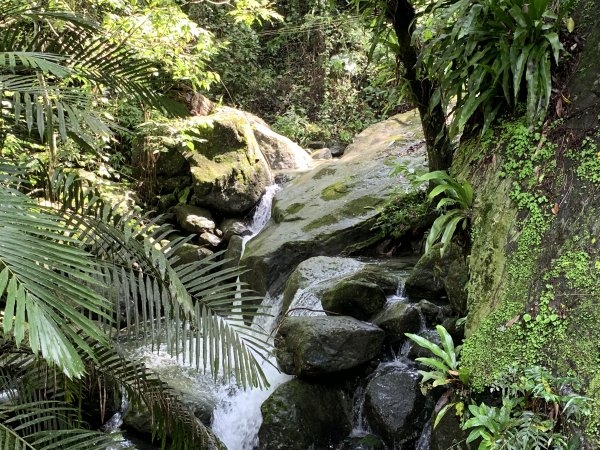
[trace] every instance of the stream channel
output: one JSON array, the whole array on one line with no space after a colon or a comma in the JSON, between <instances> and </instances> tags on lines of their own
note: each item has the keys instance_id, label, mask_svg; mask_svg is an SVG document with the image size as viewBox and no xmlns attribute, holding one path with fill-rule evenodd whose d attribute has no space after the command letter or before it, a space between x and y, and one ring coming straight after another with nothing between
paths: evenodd
<instances>
[{"instance_id":1,"label":"stream channel","mask_svg":"<svg viewBox=\"0 0 600 450\"><path fill-rule=\"evenodd\" d=\"M183 387L197 403L209 404L212 411L212 431L226 446L228 450L253 450L258 448L259 440L258 434L262 421L261 406L277 387L294 378L277 370L277 363L273 355L261 365L270 385L268 389L240 389L233 384L217 385L210 376L199 373L179 358L175 358L162 351L154 353L149 347L139 346L128 347L127 351L134 356L142 358L147 366L157 372L161 378L178 388ZM352 429L347 439L360 439L373 433L364 411L366 387L373 375L389 368L402 368L411 363L408 359L412 346L406 342L401 346L380 357L380 363L376 370L359 384L351 398ZM342 277L353 272L367 264L377 266L381 261L372 258L350 259L342 268L337 267L335 273L329 273L325 266L314 281L297 291L288 312L289 316L312 316L325 315L318 294L319 284L331 277ZM242 252L246 243L260 232L270 219L272 201L279 188L274 185L269 188L256 209L250 225L251 234L244 238ZM258 316L252 325L256 328L271 333L277 325L282 303L281 295L271 298L267 293L262 305L270 307L270 316ZM404 281L415 258L400 262L402 269L393 274L397 280L396 292L387 296L387 307L409 302L403 291ZM123 424L123 415L127 413L128 405L127 399L123 399L121 409L104 425L106 430L117 430ZM156 448L126 434L127 440L119 445L118 449L144 450ZM423 432L418 431L420 437L415 448L419 450L429 449L429 426L425 426ZM418 332L426 331L427 325L422 312L418 309ZM400 449L408 448L393 446Z\"/></svg>"}]
</instances>

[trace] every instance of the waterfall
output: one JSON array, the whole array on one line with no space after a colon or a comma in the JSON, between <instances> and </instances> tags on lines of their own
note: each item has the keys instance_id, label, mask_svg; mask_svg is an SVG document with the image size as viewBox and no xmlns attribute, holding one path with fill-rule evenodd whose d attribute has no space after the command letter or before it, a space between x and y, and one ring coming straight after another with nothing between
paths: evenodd
<instances>
[{"instance_id":1,"label":"waterfall","mask_svg":"<svg viewBox=\"0 0 600 450\"><path fill-rule=\"evenodd\" d=\"M212 429L216 436L227 446L228 450L253 450L258 443L258 433L262 420L260 409L262 404L278 386L293 377L280 373L276 368L275 358L271 356L268 360L262 362L261 367L270 384L269 388L264 390L252 388L245 390L241 389L234 385L221 386L217 395L219 400L213 415ZM244 238L242 246L242 256L245 249L246 243L260 232L270 219L272 201L279 188L276 184L268 188L256 209L249 227L252 234ZM267 293L261 305L271 307L270 316L259 316L254 319L253 326L264 332L270 333L273 329L279 312L273 308L281 307L282 300L280 296L273 300Z\"/></svg>"}]
</instances>

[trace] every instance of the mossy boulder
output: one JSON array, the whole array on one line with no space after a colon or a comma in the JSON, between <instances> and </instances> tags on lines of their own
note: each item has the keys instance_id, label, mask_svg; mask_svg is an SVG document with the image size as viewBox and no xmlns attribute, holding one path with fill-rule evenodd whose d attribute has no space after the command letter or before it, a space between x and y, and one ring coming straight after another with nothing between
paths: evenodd
<instances>
[{"instance_id":1,"label":"mossy boulder","mask_svg":"<svg viewBox=\"0 0 600 450\"><path fill-rule=\"evenodd\" d=\"M330 312L353 317L360 320L367 320L382 308L386 301L385 292L376 284L358 280L343 280L322 293L321 302L324 309Z\"/></svg>"},{"instance_id":2,"label":"mossy boulder","mask_svg":"<svg viewBox=\"0 0 600 450\"><path fill-rule=\"evenodd\" d=\"M244 112L224 107L215 110L210 116L197 116L165 122L151 131L147 131L138 141L144 144L136 152L141 155L149 151L155 152L159 156L156 162L156 171L157 179L155 188L159 194L166 194L168 190L177 190L178 186L169 186L170 180L187 176L191 178L190 204L205 207L223 214L243 214L248 212L258 201L268 185L273 184L269 165L258 145L251 122Z\"/></svg>"},{"instance_id":3,"label":"mossy boulder","mask_svg":"<svg viewBox=\"0 0 600 450\"><path fill-rule=\"evenodd\" d=\"M425 170L426 158L423 147L411 153L404 151L422 139L422 131L418 115L414 111L395 117L369 128L359 135L339 160L324 163L308 172L299 175L277 194L273 208L273 221L254 239L249 243L242 264L253 268L252 274L245 275L245 279L255 291L264 295L269 289L272 294L281 289L288 276L299 263L313 256L351 255L377 242L381 236L373 229L378 213L378 209L392 192L414 190L412 183L402 174L391 176L389 168L384 162L403 164L409 170Z\"/></svg>"},{"instance_id":4,"label":"mossy boulder","mask_svg":"<svg viewBox=\"0 0 600 450\"><path fill-rule=\"evenodd\" d=\"M581 393L591 398L592 413L585 429L587 448L598 448L600 444L600 349L600 239L600 162L598 158L600 98L597 94L600 74L598 16L592 13L600 6L599 0L583 0L572 13L578 36L587 36L578 46L577 64L566 65L574 72L567 75L563 92L569 92L570 103L563 117L538 134L529 130L526 118L506 119L491 131L490 140L464 140L456 153L452 172L471 181L476 193L472 248L469 264L467 335L462 352L462 366L469 370L473 389L485 389L512 366L529 367L536 365L546 366L559 376L575 376L583 383Z\"/></svg>"},{"instance_id":5,"label":"mossy boulder","mask_svg":"<svg viewBox=\"0 0 600 450\"><path fill-rule=\"evenodd\" d=\"M263 421L259 431L259 450L298 450L335 448L349 433L351 429L351 407L349 399L338 389L295 379L280 385L261 406Z\"/></svg>"},{"instance_id":6,"label":"mossy boulder","mask_svg":"<svg viewBox=\"0 0 600 450\"><path fill-rule=\"evenodd\" d=\"M184 243L184 244L176 248L173 254L177 259L173 264L175 267L179 265L187 264L199 261L209 256L213 255L213 251L204 247L189 243Z\"/></svg>"},{"instance_id":7,"label":"mossy boulder","mask_svg":"<svg viewBox=\"0 0 600 450\"><path fill-rule=\"evenodd\" d=\"M360 260L352 258L319 256L305 260L299 264L286 281L283 296L282 313L297 308L310 308L297 311L300 314L326 314L322 311L324 307L321 300L324 293L340 282L351 282L372 284L377 286L387 295L395 294L401 282L408 274L413 262L409 259L377 259L361 258ZM288 314L296 315L295 310Z\"/></svg>"},{"instance_id":8,"label":"mossy boulder","mask_svg":"<svg viewBox=\"0 0 600 450\"><path fill-rule=\"evenodd\" d=\"M384 335L384 331L374 325L344 316L318 316L316 317L286 317L278 330L275 341L276 355L278 364L283 372L305 378L314 378L351 369L367 362L374 358L381 352Z\"/></svg>"},{"instance_id":9,"label":"mossy boulder","mask_svg":"<svg viewBox=\"0 0 600 450\"><path fill-rule=\"evenodd\" d=\"M268 185L272 184L272 178L268 164L259 148L250 123L242 114L232 110L224 110L203 118L193 118L198 122L195 130L197 138L194 145L194 150L186 153L186 158L189 163L193 184L193 191L190 203L208 207L225 214L241 214L250 210L259 200Z\"/></svg>"}]
</instances>

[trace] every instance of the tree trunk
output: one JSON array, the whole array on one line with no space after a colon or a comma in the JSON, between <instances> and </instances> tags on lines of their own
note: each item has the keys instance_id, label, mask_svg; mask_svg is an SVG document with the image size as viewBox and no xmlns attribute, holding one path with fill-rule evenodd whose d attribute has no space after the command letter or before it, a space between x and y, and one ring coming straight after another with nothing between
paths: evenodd
<instances>
[{"instance_id":1,"label":"tree trunk","mask_svg":"<svg viewBox=\"0 0 600 450\"><path fill-rule=\"evenodd\" d=\"M418 55L418 50L411 41L415 23L415 9L408 0L386 0L386 13L393 26L399 42L398 56L405 69L404 77L408 83L413 100L419 111L426 142L430 171L449 169L452 162L452 146L449 138L445 120L445 114L441 103L430 109L431 100L435 87L428 78L420 77L417 71Z\"/></svg>"}]
</instances>

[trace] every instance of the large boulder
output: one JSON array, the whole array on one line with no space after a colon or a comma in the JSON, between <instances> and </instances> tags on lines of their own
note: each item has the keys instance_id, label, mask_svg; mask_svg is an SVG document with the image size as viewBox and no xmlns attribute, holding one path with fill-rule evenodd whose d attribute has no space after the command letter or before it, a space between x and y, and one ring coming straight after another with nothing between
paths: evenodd
<instances>
[{"instance_id":1,"label":"large boulder","mask_svg":"<svg viewBox=\"0 0 600 450\"><path fill-rule=\"evenodd\" d=\"M350 316L360 320L367 320L382 308L386 301L385 291L376 284L360 280L351 280L343 280L325 291L322 296L321 301L324 309L332 313Z\"/></svg>"},{"instance_id":2,"label":"large boulder","mask_svg":"<svg viewBox=\"0 0 600 450\"><path fill-rule=\"evenodd\" d=\"M269 398L261 406L263 421L259 431L259 450L300 450L333 448L347 436L351 429L351 423L350 402L341 391L333 388L294 379L279 386Z\"/></svg>"},{"instance_id":3,"label":"large boulder","mask_svg":"<svg viewBox=\"0 0 600 450\"><path fill-rule=\"evenodd\" d=\"M229 110L217 112L210 116L198 119L197 134L194 150L187 154L193 181L193 192L190 203L209 207L226 214L241 214L250 210L259 200L268 185L272 184L272 177L267 163L259 148L250 123L243 114Z\"/></svg>"},{"instance_id":4,"label":"large boulder","mask_svg":"<svg viewBox=\"0 0 600 450\"><path fill-rule=\"evenodd\" d=\"M346 370L356 367L373 359L380 353L384 337L384 332L376 326L348 317L316 316L318 317L287 317L279 328L275 341L277 362L283 372L307 378L312 378Z\"/></svg>"},{"instance_id":5,"label":"large boulder","mask_svg":"<svg viewBox=\"0 0 600 450\"><path fill-rule=\"evenodd\" d=\"M287 277L299 263L313 256L330 256L357 252L379 240L379 235L373 228L378 213L377 207L383 204L393 191L410 191L416 188L403 174L391 176L387 161L403 165L409 170L426 170L426 158L425 149L416 144L422 141L422 131L418 115L414 111L395 117L369 128L359 135L341 159L323 163L316 168L297 177L283 188L276 196L273 208L273 221L248 246L241 264L254 268L252 273L245 276L245 280L260 294L265 294L268 289L272 295L282 287Z\"/></svg>"},{"instance_id":6,"label":"large boulder","mask_svg":"<svg viewBox=\"0 0 600 450\"><path fill-rule=\"evenodd\" d=\"M230 108L222 108L207 116L199 116L168 122L153 130L154 136L146 136L149 145L157 148L159 157L156 162L157 186L164 194L168 189L186 192L186 186L171 186L167 189L170 180L180 177L190 176L189 204L206 207L224 214L243 214L249 211L258 201L265 190L272 182L272 177L268 163L260 150L250 121L243 112Z\"/></svg>"},{"instance_id":7,"label":"large boulder","mask_svg":"<svg viewBox=\"0 0 600 450\"><path fill-rule=\"evenodd\" d=\"M400 363L389 366L384 366L375 373L367 385L365 399L365 413L370 425L376 433L383 437L391 448L415 448L408 445L415 442L421 432L421 426L424 422L426 400L420 390L420 375L414 367Z\"/></svg>"}]
</instances>

